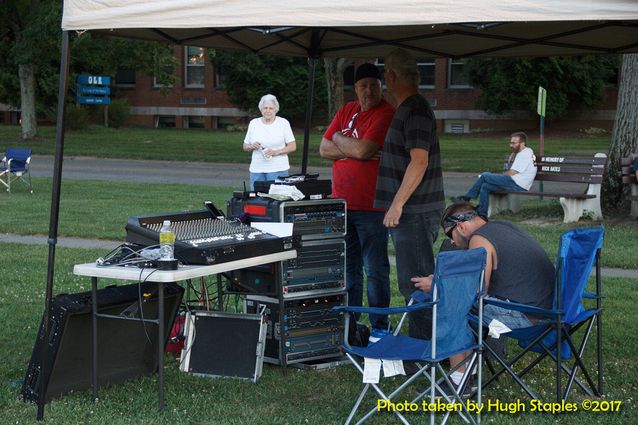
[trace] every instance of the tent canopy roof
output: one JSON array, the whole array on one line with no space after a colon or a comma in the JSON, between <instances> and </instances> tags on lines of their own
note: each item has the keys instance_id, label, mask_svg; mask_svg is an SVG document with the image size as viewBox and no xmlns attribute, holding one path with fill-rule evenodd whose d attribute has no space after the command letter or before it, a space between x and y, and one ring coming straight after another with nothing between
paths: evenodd
<instances>
[{"instance_id":1,"label":"tent canopy roof","mask_svg":"<svg viewBox=\"0 0 638 425\"><path fill-rule=\"evenodd\" d=\"M629 53L638 51L638 2L631 0L460 0L394 0L390 2L374 0L298 0L290 1L278 0L64 0L63 30L96 30L118 36L208 47L249 50L258 53L320 57L370 57L381 56L399 46L411 49L419 57L542 56Z\"/></svg>"}]
</instances>

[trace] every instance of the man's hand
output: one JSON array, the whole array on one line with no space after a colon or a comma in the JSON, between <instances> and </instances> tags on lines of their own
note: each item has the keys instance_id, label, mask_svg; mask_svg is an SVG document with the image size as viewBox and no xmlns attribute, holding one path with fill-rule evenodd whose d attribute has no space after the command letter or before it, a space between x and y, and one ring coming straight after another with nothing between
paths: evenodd
<instances>
[{"instance_id":1,"label":"man's hand","mask_svg":"<svg viewBox=\"0 0 638 425\"><path fill-rule=\"evenodd\" d=\"M399 223L400 218L402 214L402 207L398 207L392 204L386 213L383 222L384 226L389 228L396 227Z\"/></svg>"},{"instance_id":2,"label":"man's hand","mask_svg":"<svg viewBox=\"0 0 638 425\"><path fill-rule=\"evenodd\" d=\"M424 292L431 292L432 286L433 276L432 274L426 277L415 277L411 278L411 282L414 283L415 288L420 290Z\"/></svg>"}]
</instances>

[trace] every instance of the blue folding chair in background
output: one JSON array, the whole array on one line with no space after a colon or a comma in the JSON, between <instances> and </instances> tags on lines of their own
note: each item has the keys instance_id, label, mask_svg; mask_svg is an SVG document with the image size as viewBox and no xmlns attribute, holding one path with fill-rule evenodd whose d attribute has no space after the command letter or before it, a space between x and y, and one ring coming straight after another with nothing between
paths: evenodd
<instances>
[{"instance_id":1,"label":"blue folding chair in background","mask_svg":"<svg viewBox=\"0 0 638 425\"><path fill-rule=\"evenodd\" d=\"M382 362L384 371L397 369L395 361L415 362L419 369L417 373L399 380L400 386L387 394L381 389L381 385L364 378L364 386L347 419L346 424L352 421L369 390L373 389L376 393L372 408L356 423L362 423L377 412L377 400L384 400L389 403L405 403L397 397L416 380L422 388L426 379L428 383L410 403L419 403L429 395L429 403L436 403L437 397L442 397L449 403L458 403L460 409L457 413L467 422L474 424L480 422L479 412L475 418L466 408L466 404L461 395L470 382L472 371L477 370L478 390L476 394L476 402L481 403L481 371L482 340L481 334L476 342L468 323L467 317L475 301L480 305L478 312L482 311L486 251L482 248L465 251L442 252L437 257L431 294L416 290L406 307L376 308L346 306L333 308L334 310L370 314L402 314L396 330L366 347L351 346L346 342L343 349L350 361L365 377L368 371L360 363L361 357L365 364ZM432 309L432 340L416 339L399 333L408 313L422 309ZM441 364L452 355L471 352L464 362L447 372ZM451 382L450 374L464 364L466 368L460 383L457 387ZM403 424L409 423L405 415L396 410L392 411ZM433 408L430 412L430 423L434 423L436 413ZM451 412L446 412L440 423L445 423ZM425 413L420 409L419 418Z\"/></svg>"},{"instance_id":2,"label":"blue folding chair in background","mask_svg":"<svg viewBox=\"0 0 638 425\"><path fill-rule=\"evenodd\" d=\"M12 182L18 180L25 184L29 189L32 194L33 191L29 169L29 166L31 159L32 150L28 148L7 148L0 167L0 183L6 187L8 192L10 192Z\"/></svg>"},{"instance_id":3,"label":"blue folding chair in background","mask_svg":"<svg viewBox=\"0 0 638 425\"><path fill-rule=\"evenodd\" d=\"M521 350L507 359L503 358L486 343L485 347L501 367L482 386L486 387L506 371L532 399L539 399L537 393L532 390L522 378L545 358L551 358L555 365L556 401L566 400L575 382L587 396L601 396L603 391L602 320L600 259L604 234L603 226L591 228L581 228L568 231L561 236L559 249L557 257L554 287L554 300L552 310L547 310L511 302L490 299L485 302L539 317L541 323L527 328L513 330L505 335L518 341ZM584 354L594 326L596 326L596 383L590 369L586 368ZM595 294L585 293L589 277L595 267ZM515 364L523 364L522 369L517 372L513 369ZM567 381L563 390L563 372L567 374ZM576 377L579 370L586 383ZM529 359L528 353L534 354L533 360L526 363ZM580 338L578 345L575 343L579 334ZM581 328L585 328L582 333L577 333ZM583 304L591 304L587 309Z\"/></svg>"}]
</instances>

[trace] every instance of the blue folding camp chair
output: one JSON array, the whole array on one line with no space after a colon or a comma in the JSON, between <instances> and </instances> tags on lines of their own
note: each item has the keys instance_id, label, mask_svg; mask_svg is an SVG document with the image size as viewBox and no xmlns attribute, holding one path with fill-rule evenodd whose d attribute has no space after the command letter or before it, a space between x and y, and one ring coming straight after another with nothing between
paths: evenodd
<instances>
[{"instance_id":1,"label":"blue folding camp chair","mask_svg":"<svg viewBox=\"0 0 638 425\"><path fill-rule=\"evenodd\" d=\"M366 347L354 347L347 344L342 347L349 359L363 375L365 371L358 359L378 359L386 362L395 360L415 362L419 368L418 372L404 379L400 379L401 385L387 395L377 383L366 383L345 423L351 422L370 388L374 389L378 396L373 401L374 406L356 423L362 423L377 412L377 401L384 400L389 403L404 403L408 400L398 400L398 395L419 378L424 377L428 382L428 388L421 391L410 403L419 403L419 418L426 414L421 407L421 400L429 396L429 406L434 406L438 397L443 397L447 403L458 403L458 412L466 422L475 423L480 422L480 416L472 417L460 395L469 383L472 371L476 366L478 383L477 402L481 403L481 365L482 341L480 332L477 343L474 339L466 317L476 301L480 306L478 311L482 312L482 299L486 253L483 248L466 251L441 252L437 257L431 294L416 290L410 302L406 307L380 308L354 307L336 307L335 310L389 315L401 313L402 317L395 331ZM422 340L399 334L408 313L425 308L432 309L432 340ZM449 371L444 370L441 363L453 355L471 351L464 363L466 368L459 386L452 385L449 375L461 365ZM409 423L405 415L395 409L390 409L405 424ZM434 424L436 409L430 409L430 422ZM450 412L446 412L440 423L445 423L449 417Z\"/></svg>"},{"instance_id":2,"label":"blue folding camp chair","mask_svg":"<svg viewBox=\"0 0 638 425\"><path fill-rule=\"evenodd\" d=\"M11 190L11 183L16 180L19 180L25 184L29 189L32 194L33 192L29 167L32 150L28 148L7 148L0 167L0 183L6 187L9 193ZM28 176L28 181L24 178Z\"/></svg>"},{"instance_id":3,"label":"blue folding camp chair","mask_svg":"<svg viewBox=\"0 0 638 425\"><path fill-rule=\"evenodd\" d=\"M547 356L555 363L556 401L566 400L575 382L588 396L602 395L603 376L602 363L602 345L600 257L604 233L603 227L574 229L565 233L561 236L556 265L553 309L547 310L510 302L490 299L484 302L511 309L533 314L542 319L542 323L528 328L513 330L505 335L517 340L521 350L506 360L486 344L486 348L501 367L482 386L486 387L506 371L532 399L539 399L538 395L521 379ZM596 334L597 348L596 359L597 385L593 381L590 371L586 368L583 356L594 325L596 325ZM585 286L595 265L595 294L585 293ZM535 353L534 359L518 372L514 371L513 365L522 363L528 358L527 353ZM584 326L585 330L581 335L580 344L576 346L576 332ZM593 299L593 306L585 308L582 303L587 299ZM575 376L579 370L586 381L587 386ZM563 392L563 371L569 376Z\"/></svg>"}]
</instances>

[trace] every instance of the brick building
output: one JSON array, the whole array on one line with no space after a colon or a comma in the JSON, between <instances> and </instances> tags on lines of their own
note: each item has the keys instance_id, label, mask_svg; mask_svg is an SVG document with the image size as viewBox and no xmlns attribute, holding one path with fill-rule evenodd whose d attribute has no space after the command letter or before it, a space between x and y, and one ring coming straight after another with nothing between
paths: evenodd
<instances>
[{"instance_id":1,"label":"brick building","mask_svg":"<svg viewBox=\"0 0 638 425\"><path fill-rule=\"evenodd\" d=\"M248 114L229 102L224 85L224 76L216 72L204 49L192 46L175 46L173 51L179 65L172 71L178 79L173 87L161 87L153 77L140 72L123 69L118 72L113 83L113 97L127 98L131 106L131 117L128 124L152 127L203 128L223 128L227 125L246 122ZM438 121L438 128L445 132L465 133L475 131L525 129L533 129L538 127L538 117L527 111L512 111L499 115L490 115L474 106L481 91L470 86L463 72L463 60L435 59L419 61L421 79L420 88L425 97L430 101ZM573 130L592 128L612 129L617 97L617 86L608 86L606 100L595 111L571 111L565 118L551 122L552 129ZM6 105L0 105L0 123L17 124L19 112ZM344 74L345 94L346 99L352 99L354 95L352 88L354 69L354 65L347 68Z\"/></svg>"}]
</instances>

